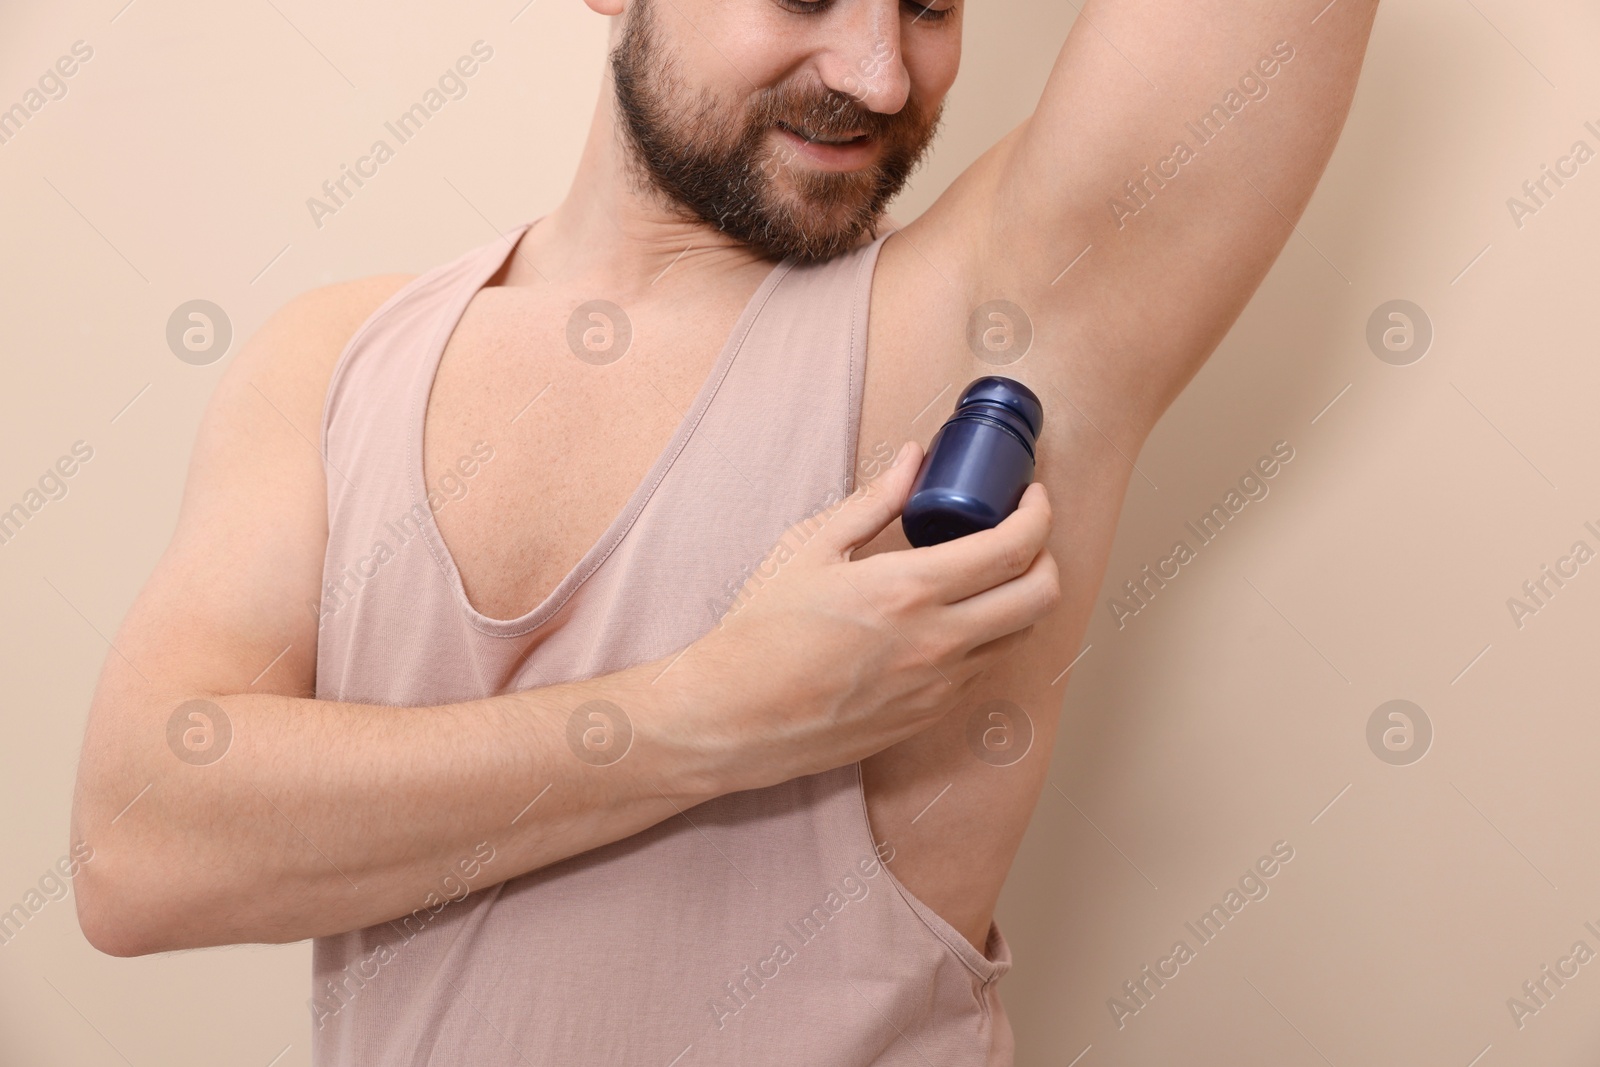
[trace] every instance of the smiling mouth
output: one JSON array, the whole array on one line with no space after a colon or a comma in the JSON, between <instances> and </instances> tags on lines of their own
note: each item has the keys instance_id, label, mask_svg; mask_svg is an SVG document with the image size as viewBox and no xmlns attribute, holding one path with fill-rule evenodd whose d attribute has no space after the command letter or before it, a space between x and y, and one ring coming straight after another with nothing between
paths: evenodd
<instances>
[{"instance_id":1,"label":"smiling mouth","mask_svg":"<svg viewBox=\"0 0 1600 1067\"><path fill-rule=\"evenodd\" d=\"M851 136L827 136L813 133L804 129L781 122L777 122L778 127L810 143L816 144L837 146L858 143L868 139L868 135L863 133Z\"/></svg>"}]
</instances>

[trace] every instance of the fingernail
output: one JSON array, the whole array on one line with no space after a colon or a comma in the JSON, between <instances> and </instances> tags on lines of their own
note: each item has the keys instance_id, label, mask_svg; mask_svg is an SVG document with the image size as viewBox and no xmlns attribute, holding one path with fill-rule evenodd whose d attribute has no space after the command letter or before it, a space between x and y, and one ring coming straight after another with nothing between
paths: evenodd
<instances>
[{"instance_id":1,"label":"fingernail","mask_svg":"<svg viewBox=\"0 0 1600 1067\"><path fill-rule=\"evenodd\" d=\"M900 447L891 465L891 468L899 466L907 454L909 449L909 442L905 442Z\"/></svg>"}]
</instances>

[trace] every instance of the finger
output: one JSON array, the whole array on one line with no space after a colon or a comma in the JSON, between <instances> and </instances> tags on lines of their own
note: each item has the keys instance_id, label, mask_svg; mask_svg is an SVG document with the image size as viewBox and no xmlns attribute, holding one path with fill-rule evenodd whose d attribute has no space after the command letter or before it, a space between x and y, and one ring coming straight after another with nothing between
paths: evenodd
<instances>
[{"instance_id":1,"label":"finger","mask_svg":"<svg viewBox=\"0 0 1600 1067\"><path fill-rule=\"evenodd\" d=\"M940 603L953 604L1023 575L1046 545L1053 518L1044 484L1034 482L1026 488L1017 508L994 528L970 534L942 543L895 554L896 562L907 567L917 580L925 581Z\"/></svg>"},{"instance_id":2,"label":"finger","mask_svg":"<svg viewBox=\"0 0 1600 1067\"><path fill-rule=\"evenodd\" d=\"M901 513L922 460L922 447L912 439L904 443L892 464L844 500L833 514L827 517L815 539L838 560L848 559L850 553L872 541Z\"/></svg>"},{"instance_id":3,"label":"finger","mask_svg":"<svg viewBox=\"0 0 1600 1067\"><path fill-rule=\"evenodd\" d=\"M953 624L972 636L968 648L973 649L1031 626L1050 613L1061 601L1058 567L1049 550L1039 552L1023 575L948 606Z\"/></svg>"}]
</instances>

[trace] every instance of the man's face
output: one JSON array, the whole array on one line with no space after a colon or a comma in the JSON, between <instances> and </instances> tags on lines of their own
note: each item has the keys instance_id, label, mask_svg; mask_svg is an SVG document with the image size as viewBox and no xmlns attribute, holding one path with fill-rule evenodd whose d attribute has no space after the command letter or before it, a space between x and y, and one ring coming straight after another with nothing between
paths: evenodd
<instances>
[{"instance_id":1,"label":"man's face","mask_svg":"<svg viewBox=\"0 0 1600 1067\"><path fill-rule=\"evenodd\" d=\"M918 164L936 132L944 98L960 61L960 13L955 0L930 0L931 8L895 0L632 0L611 58L620 132L633 177L682 215L703 221L770 256L823 260L853 247L864 233L876 234L875 222Z\"/></svg>"}]
</instances>

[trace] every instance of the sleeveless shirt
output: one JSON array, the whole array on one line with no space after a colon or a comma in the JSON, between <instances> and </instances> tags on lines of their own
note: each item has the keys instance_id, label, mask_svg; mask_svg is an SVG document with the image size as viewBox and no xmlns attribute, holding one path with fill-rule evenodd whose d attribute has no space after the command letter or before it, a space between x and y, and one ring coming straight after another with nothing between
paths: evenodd
<instances>
[{"instance_id":1,"label":"sleeveless shirt","mask_svg":"<svg viewBox=\"0 0 1600 1067\"><path fill-rule=\"evenodd\" d=\"M495 872L492 839L461 859L410 916L313 941L313 1061L318 1067L493 1064L688 1067L794 1064L815 1067L1010 1065L1014 1043L994 984L1012 966L1009 948L993 923L983 953L900 884L892 871L893 841L872 838L858 763L709 801L632 836L508 880ZM414 279L376 310L345 346L328 388L322 424L329 520L317 657L317 698L386 706L437 706L606 674L669 655L708 632L787 529L853 490L872 272L885 235L825 263L778 262L754 293L670 442L602 536L542 602L517 619L491 619L473 608L432 514L422 472L424 415L435 373L456 322L533 222Z\"/></svg>"}]
</instances>

